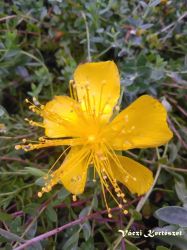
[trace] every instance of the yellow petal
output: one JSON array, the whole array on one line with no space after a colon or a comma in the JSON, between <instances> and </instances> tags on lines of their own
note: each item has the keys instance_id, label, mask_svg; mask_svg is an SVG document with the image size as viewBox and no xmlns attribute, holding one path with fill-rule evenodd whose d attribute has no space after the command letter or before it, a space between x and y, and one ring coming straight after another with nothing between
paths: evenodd
<instances>
[{"instance_id":1,"label":"yellow petal","mask_svg":"<svg viewBox=\"0 0 187 250\"><path fill-rule=\"evenodd\" d=\"M54 178L59 180L69 192L76 195L81 194L84 190L87 177L87 170L89 163L89 152L86 148L76 147L72 147L65 160L58 170L57 169L54 173Z\"/></svg>"},{"instance_id":2,"label":"yellow petal","mask_svg":"<svg viewBox=\"0 0 187 250\"><path fill-rule=\"evenodd\" d=\"M88 111L86 112L91 113L101 117L101 113L103 118L108 118L111 116L113 109L116 104L119 97L120 91L120 82L119 73L117 67L113 61L108 61L104 62L99 62L80 64L75 71L74 75L75 85L77 92L78 98L82 105L82 109Z\"/></svg>"},{"instance_id":3,"label":"yellow petal","mask_svg":"<svg viewBox=\"0 0 187 250\"><path fill-rule=\"evenodd\" d=\"M44 119L43 123L44 123L46 137L47 136L51 138L66 137L75 135L78 136L78 124L81 125L81 115L78 114L78 109L80 113L81 112L80 105L74 100L67 96L55 96L55 98L51 101L46 104L42 113Z\"/></svg>"},{"instance_id":4,"label":"yellow petal","mask_svg":"<svg viewBox=\"0 0 187 250\"><path fill-rule=\"evenodd\" d=\"M124 184L132 193L136 193L139 195L141 195L147 192L151 186L153 182L153 176L151 171L150 170L139 163L127 157L121 156L118 155L116 159L111 161L111 169L116 180Z\"/></svg>"},{"instance_id":5,"label":"yellow petal","mask_svg":"<svg viewBox=\"0 0 187 250\"><path fill-rule=\"evenodd\" d=\"M139 148L154 147L162 145L166 143L171 139L173 135L167 124L167 113L164 106L160 102L154 98L148 95L144 95L139 98L135 101L128 107L119 114L112 122L110 126L110 130L107 132L110 142L111 146L116 150L125 150L133 148Z\"/></svg>"}]
</instances>

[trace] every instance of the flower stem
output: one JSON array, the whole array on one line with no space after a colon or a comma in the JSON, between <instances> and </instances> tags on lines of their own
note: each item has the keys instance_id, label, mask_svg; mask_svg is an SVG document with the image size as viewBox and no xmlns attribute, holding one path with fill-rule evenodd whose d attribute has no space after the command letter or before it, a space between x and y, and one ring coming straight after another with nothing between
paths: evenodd
<instances>
[{"instance_id":1,"label":"flower stem","mask_svg":"<svg viewBox=\"0 0 187 250\"><path fill-rule=\"evenodd\" d=\"M30 246L36 243L37 242L41 241L54 235L55 235L60 232L75 225L81 224L90 219L98 218L99 215L99 219L101 214L106 214L109 212L106 210L102 210L104 211L98 211L85 216L75 220L60 227L54 229L50 231L40 235L31 239L26 241L26 242L19 246L13 249L15 250L19 250L26 249L26 247ZM123 207L127 207L132 204L136 202L137 202L138 197L132 201L124 205L126 206ZM118 211L121 209L118 207L116 207L111 209L111 212Z\"/></svg>"}]
</instances>

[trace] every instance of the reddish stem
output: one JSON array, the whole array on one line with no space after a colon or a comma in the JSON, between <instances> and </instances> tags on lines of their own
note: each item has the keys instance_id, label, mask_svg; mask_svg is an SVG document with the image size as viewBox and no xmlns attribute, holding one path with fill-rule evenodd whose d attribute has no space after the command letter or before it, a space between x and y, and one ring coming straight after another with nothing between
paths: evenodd
<instances>
[{"instance_id":1,"label":"reddish stem","mask_svg":"<svg viewBox=\"0 0 187 250\"><path fill-rule=\"evenodd\" d=\"M34 244L39 241L43 240L52 236L66 229L75 225L84 223L87 220L95 218L99 215L103 214L107 214L109 212L106 210L102 210L104 211L99 211L91 214L84 217L82 217L73 221L62 226L52 230L46 233L40 235L30 240L29 240L23 244L18 247L17 247L13 250L20 250L24 249L29 246ZM127 204L123 207L128 207L129 205L135 203L138 199L139 201L139 197L138 197L128 204ZM111 209L112 212L120 210L122 210L118 207Z\"/></svg>"}]
</instances>

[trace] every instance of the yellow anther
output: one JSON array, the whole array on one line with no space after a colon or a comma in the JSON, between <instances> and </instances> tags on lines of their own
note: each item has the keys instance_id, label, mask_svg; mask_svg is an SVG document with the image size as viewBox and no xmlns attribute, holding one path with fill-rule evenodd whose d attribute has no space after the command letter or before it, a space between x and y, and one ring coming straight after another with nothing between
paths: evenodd
<instances>
[{"instance_id":1,"label":"yellow anther","mask_svg":"<svg viewBox=\"0 0 187 250\"><path fill-rule=\"evenodd\" d=\"M42 192L38 192L38 194L37 194L39 198L41 198L43 194Z\"/></svg>"},{"instance_id":2,"label":"yellow anther","mask_svg":"<svg viewBox=\"0 0 187 250\"><path fill-rule=\"evenodd\" d=\"M122 208L123 207L122 204L119 204L119 208Z\"/></svg>"},{"instance_id":3,"label":"yellow anther","mask_svg":"<svg viewBox=\"0 0 187 250\"><path fill-rule=\"evenodd\" d=\"M43 137L39 137L38 140L42 142L46 141L45 140L45 138Z\"/></svg>"},{"instance_id":4,"label":"yellow anther","mask_svg":"<svg viewBox=\"0 0 187 250\"><path fill-rule=\"evenodd\" d=\"M23 147L20 145L16 145L15 148L17 150L21 149Z\"/></svg>"},{"instance_id":5,"label":"yellow anther","mask_svg":"<svg viewBox=\"0 0 187 250\"><path fill-rule=\"evenodd\" d=\"M74 202L77 201L77 196L75 195L73 195L72 198Z\"/></svg>"},{"instance_id":6,"label":"yellow anther","mask_svg":"<svg viewBox=\"0 0 187 250\"><path fill-rule=\"evenodd\" d=\"M42 187L42 191L44 192L48 192L47 191L46 187Z\"/></svg>"},{"instance_id":7,"label":"yellow anther","mask_svg":"<svg viewBox=\"0 0 187 250\"><path fill-rule=\"evenodd\" d=\"M108 217L111 218L112 218L112 214L110 213L108 213Z\"/></svg>"},{"instance_id":8,"label":"yellow anther","mask_svg":"<svg viewBox=\"0 0 187 250\"><path fill-rule=\"evenodd\" d=\"M51 184L50 186L49 184L46 188L46 192L50 192L52 188Z\"/></svg>"},{"instance_id":9,"label":"yellow anther","mask_svg":"<svg viewBox=\"0 0 187 250\"><path fill-rule=\"evenodd\" d=\"M124 210L123 212L125 215L128 214L128 210Z\"/></svg>"},{"instance_id":10,"label":"yellow anther","mask_svg":"<svg viewBox=\"0 0 187 250\"><path fill-rule=\"evenodd\" d=\"M118 111L120 110L120 106L118 104L116 107L115 105L115 110Z\"/></svg>"},{"instance_id":11,"label":"yellow anther","mask_svg":"<svg viewBox=\"0 0 187 250\"><path fill-rule=\"evenodd\" d=\"M21 140L23 141L21 142L26 143L27 140L25 138Z\"/></svg>"},{"instance_id":12,"label":"yellow anther","mask_svg":"<svg viewBox=\"0 0 187 250\"><path fill-rule=\"evenodd\" d=\"M74 80L70 80L69 83L70 84L74 84Z\"/></svg>"}]
</instances>

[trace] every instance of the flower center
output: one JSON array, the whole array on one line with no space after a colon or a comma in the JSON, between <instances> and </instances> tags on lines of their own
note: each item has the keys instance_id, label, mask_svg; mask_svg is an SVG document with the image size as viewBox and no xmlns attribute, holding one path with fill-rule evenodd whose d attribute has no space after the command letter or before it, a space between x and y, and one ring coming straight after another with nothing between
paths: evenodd
<instances>
[{"instance_id":1,"label":"flower center","mask_svg":"<svg viewBox=\"0 0 187 250\"><path fill-rule=\"evenodd\" d=\"M92 134L88 136L88 141L91 143L95 141L96 141L96 136Z\"/></svg>"}]
</instances>

